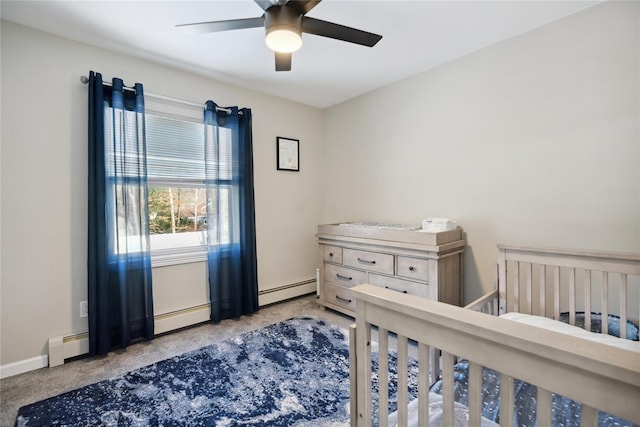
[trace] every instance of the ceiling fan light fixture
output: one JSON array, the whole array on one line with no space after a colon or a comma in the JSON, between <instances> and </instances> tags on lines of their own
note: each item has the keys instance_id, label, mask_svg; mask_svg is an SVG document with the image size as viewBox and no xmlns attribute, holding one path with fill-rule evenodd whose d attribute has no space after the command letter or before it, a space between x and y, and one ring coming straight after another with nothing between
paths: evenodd
<instances>
[{"instance_id":1,"label":"ceiling fan light fixture","mask_svg":"<svg viewBox=\"0 0 640 427\"><path fill-rule=\"evenodd\" d=\"M284 26L274 26L267 29L267 32L265 40L268 47L274 51L284 53L289 53L297 51L302 45L301 31L288 27Z\"/></svg>"}]
</instances>

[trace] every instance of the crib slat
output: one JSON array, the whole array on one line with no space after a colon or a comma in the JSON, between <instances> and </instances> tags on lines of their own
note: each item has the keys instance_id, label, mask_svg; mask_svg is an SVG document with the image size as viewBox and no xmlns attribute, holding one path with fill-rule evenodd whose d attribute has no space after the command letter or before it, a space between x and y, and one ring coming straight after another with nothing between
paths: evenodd
<instances>
[{"instance_id":1,"label":"crib slat","mask_svg":"<svg viewBox=\"0 0 640 427\"><path fill-rule=\"evenodd\" d=\"M442 380L443 398L443 426L450 426L454 425L454 391L453 387L454 381L454 354L442 351L443 367L443 376Z\"/></svg>"},{"instance_id":2,"label":"crib slat","mask_svg":"<svg viewBox=\"0 0 640 427\"><path fill-rule=\"evenodd\" d=\"M379 425L388 426L388 410L389 392L388 381L389 377L388 370L388 331L383 328L379 328L378 332L379 338L379 347L378 351L379 357L378 369L379 393L378 391Z\"/></svg>"},{"instance_id":3,"label":"crib slat","mask_svg":"<svg viewBox=\"0 0 640 427\"><path fill-rule=\"evenodd\" d=\"M558 266L554 266L554 319L559 320L560 310L560 269Z\"/></svg>"},{"instance_id":4,"label":"crib slat","mask_svg":"<svg viewBox=\"0 0 640 427\"><path fill-rule=\"evenodd\" d=\"M520 271L520 263L515 261L514 266L514 278L513 291L514 305L513 312L520 312L519 306L520 306L519 302L520 296L519 298L520 279L519 281Z\"/></svg>"},{"instance_id":5,"label":"crib slat","mask_svg":"<svg viewBox=\"0 0 640 427\"><path fill-rule=\"evenodd\" d=\"M357 391L358 407L357 422L359 426L372 426L372 420L371 408L372 404L372 395L371 344L371 324L364 321L364 305L356 306L357 313L356 320L356 332L357 350L356 354L357 366L357 378L362 380L357 382Z\"/></svg>"},{"instance_id":6,"label":"crib slat","mask_svg":"<svg viewBox=\"0 0 640 427\"><path fill-rule=\"evenodd\" d=\"M488 314L495 315L500 315L499 311L500 292L499 285L500 275L500 271L499 264L494 265L495 269L494 276L494 281L493 285L495 290L498 290L498 297L493 299L489 309L494 311L488 312L484 311Z\"/></svg>"},{"instance_id":7,"label":"crib slat","mask_svg":"<svg viewBox=\"0 0 640 427\"><path fill-rule=\"evenodd\" d=\"M627 318L627 274L623 273L621 274L620 297L620 337L626 340L627 336L627 330L626 326Z\"/></svg>"},{"instance_id":8,"label":"crib slat","mask_svg":"<svg viewBox=\"0 0 640 427\"><path fill-rule=\"evenodd\" d=\"M569 321L570 325L575 325L575 313L576 309L575 298L575 293L576 295L575 288L576 270L571 268L569 276Z\"/></svg>"},{"instance_id":9,"label":"crib slat","mask_svg":"<svg viewBox=\"0 0 640 427\"><path fill-rule=\"evenodd\" d=\"M503 314L508 312L507 297L507 289L508 285L507 280L507 269L508 267L506 259L506 252L503 248L499 248L498 253L498 263L497 268L498 276L497 274L498 280L497 286L498 292L498 314Z\"/></svg>"},{"instance_id":10,"label":"crib slat","mask_svg":"<svg viewBox=\"0 0 640 427\"><path fill-rule=\"evenodd\" d=\"M510 426L513 424L514 408L514 378L510 376L501 373L500 380L500 426Z\"/></svg>"},{"instance_id":11,"label":"crib slat","mask_svg":"<svg viewBox=\"0 0 640 427\"><path fill-rule=\"evenodd\" d=\"M539 281L540 279L539 288L539 293L540 297L539 304L539 314L542 316L546 316L546 266L542 263L539 268Z\"/></svg>"},{"instance_id":12,"label":"crib slat","mask_svg":"<svg viewBox=\"0 0 640 427\"><path fill-rule=\"evenodd\" d=\"M440 373L440 350L430 345L430 375L431 381L435 381L439 379Z\"/></svg>"},{"instance_id":13,"label":"crib slat","mask_svg":"<svg viewBox=\"0 0 640 427\"><path fill-rule=\"evenodd\" d=\"M397 402L398 406L398 427L406 427L408 423L408 340L406 336L398 335L397 339L398 343L398 347L397 370L398 374L397 379L397 385L398 389L397 394L398 398ZM388 425L388 421L387 423L382 425Z\"/></svg>"},{"instance_id":14,"label":"crib slat","mask_svg":"<svg viewBox=\"0 0 640 427\"><path fill-rule=\"evenodd\" d=\"M602 328L601 332L604 334L608 334L608 303L609 291L608 293L609 285L609 273L605 271L602 277L602 309L601 324Z\"/></svg>"},{"instance_id":15,"label":"crib slat","mask_svg":"<svg viewBox=\"0 0 640 427\"><path fill-rule=\"evenodd\" d=\"M419 365L418 392L418 423L422 426L428 427L429 403L429 385L431 381L429 377L429 346L421 342L418 345L418 361Z\"/></svg>"},{"instance_id":16,"label":"crib slat","mask_svg":"<svg viewBox=\"0 0 640 427\"><path fill-rule=\"evenodd\" d=\"M357 378L357 363L356 352L358 347L356 340L356 324L349 325L349 366L350 388L350 426L357 426L357 413L358 409L357 404L357 381L354 380Z\"/></svg>"},{"instance_id":17,"label":"crib slat","mask_svg":"<svg viewBox=\"0 0 640 427\"><path fill-rule=\"evenodd\" d=\"M592 313L591 292L591 280L592 270L585 270L584 286L585 304L585 327L584 325L585 330L590 331L591 329L591 316L587 314Z\"/></svg>"},{"instance_id":18,"label":"crib slat","mask_svg":"<svg viewBox=\"0 0 640 427\"><path fill-rule=\"evenodd\" d=\"M469 381L468 385L469 395L468 401L469 415L469 426L480 427L481 423L482 399L482 366L474 362L469 362Z\"/></svg>"},{"instance_id":19,"label":"crib slat","mask_svg":"<svg viewBox=\"0 0 640 427\"><path fill-rule=\"evenodd\" d=\"M542 426L548 426L552 425L551 419L552 411L552 399L551 401L552 394L550 391L537 387L537 395L536 424Z\"/></svg>"},{"instance_id":20,"label":"crib slat","mask_svg":"<svg viewBox=\"0 0 640 427\"><path fill-rule=\"evenodd\" d=\"M532 268L533 268L531 263L527 264L526 273L526 314L532 314Z\"/></svg>"},{"instance_id":21,"label":"crib slat","mask_svg":"<svg viewBox=\"0 0 640 427\"><path fill-rule=\"evenodd\" d=\"M592 407L584 405L581 405L581 421L580 425L586 427L597 427L598 423L597 410Z\"/></svg>"}]
</instances>

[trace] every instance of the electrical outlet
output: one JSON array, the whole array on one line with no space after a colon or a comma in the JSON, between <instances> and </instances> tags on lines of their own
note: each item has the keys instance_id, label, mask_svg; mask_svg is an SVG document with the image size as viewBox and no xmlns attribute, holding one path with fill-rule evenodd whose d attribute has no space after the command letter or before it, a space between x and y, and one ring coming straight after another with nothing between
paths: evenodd
<instances>
[{"instance_id":1,"label":"electrical outlet","mask_svg":"<svg viewBox=\"0 0 640 427\"><path fill-rule=\"evenodd\" d=\"M83 318L87 317L88 315L88 301L81 301L80 304L80 317Z\"/></svg>"}]
</instances>

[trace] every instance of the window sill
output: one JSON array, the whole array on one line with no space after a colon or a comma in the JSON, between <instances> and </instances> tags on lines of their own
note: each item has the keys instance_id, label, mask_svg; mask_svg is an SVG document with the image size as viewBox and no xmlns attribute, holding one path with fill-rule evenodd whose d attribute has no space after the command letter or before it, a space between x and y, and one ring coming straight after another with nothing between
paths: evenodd
<instances>
[{"instance_id":1,"label":"window sill","mask_svg":"<svg viewBox=\"0 0 640 427\"><path fill-rule=\"evenodd\" d=\"M159 267L163 267L175 265L202 262L207 261L207 249L206 245L201 247L179 248L168 250L164 250L152 251L151 258L152 268Z\"/></svg>"}]
</instances>

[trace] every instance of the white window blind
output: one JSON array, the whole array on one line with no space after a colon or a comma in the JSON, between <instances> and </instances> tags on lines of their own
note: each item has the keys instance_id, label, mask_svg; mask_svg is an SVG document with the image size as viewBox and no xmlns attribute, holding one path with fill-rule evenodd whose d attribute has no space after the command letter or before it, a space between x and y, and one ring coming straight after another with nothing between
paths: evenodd
<instances>
[{"instance_id":1,"label":"white window blind","mask_svg":"<svg viewBox=\"0 0 640 427\"><path fill-rule=\"evenodd\" d=\"M232 134L230 129L213 126L205 127L209 138L217 143L211 145L211 151L205 156L203 112L204 107L200 108L160 99L145 101L145 114L147 153L147 174L150 182L175 184L180 183L188 184L203 183L205 179L224 180L232 180ZM208 178L205 172L205 160L210 162Z\"/></svg>"},{"instance_id":2,"label":"white window blind","mask_svg":"<svg viewBox=\"0 0 640 427\"><path fill-rule=\"evenodd\" d=\"M157 116L146 113L147 168L147 174L150 181L164 181L192 183L198 181L202 182L205 178L204 147L204 125L200 124Z\"/></svg>"},{"instance_id":3,"label":"white window blind","mask_svg":"<svg viewBox=\"0 0 640 427\"><path fill-rule=\"evenodd\" d=\"M145 119L147 151L147 175L150 182L160 183L165 182L173 185L181 183L187 184L202 183L205 178L203 109L175 102L160 99L148 98L145 101Z\"/></svg>"}]
</instances>

